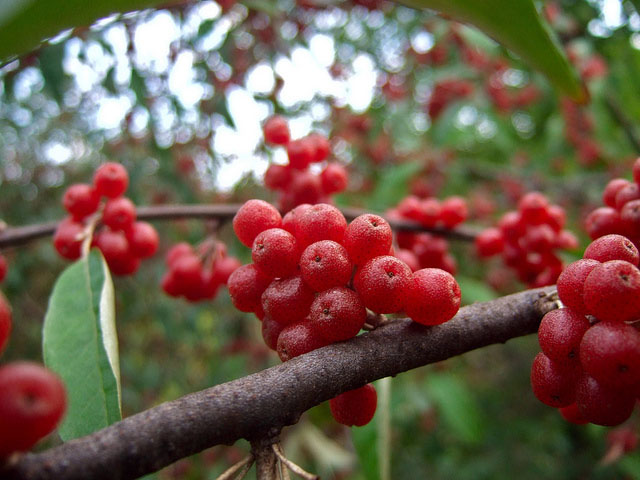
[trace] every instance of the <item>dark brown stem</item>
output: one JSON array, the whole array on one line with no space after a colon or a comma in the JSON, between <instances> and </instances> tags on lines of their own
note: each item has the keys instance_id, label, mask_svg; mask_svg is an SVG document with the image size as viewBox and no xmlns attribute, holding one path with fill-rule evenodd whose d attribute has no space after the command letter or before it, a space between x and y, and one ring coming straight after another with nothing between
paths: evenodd
<instances>
[{"instance_id":1,"label":"dark brown stem","mask_svg":"<svg viewBox=\"0 0 640 480\"><path fill-rule=\"evenodd\" d=\"M252 449L252 453L255 459L256 465L256 476L257 480L277 480L278 476L277 469L277 458L275 453L272 448L273 443L268 439L262 439L251 443Z\"/></svg>"},{"instance_id":2,"label":"dark brown stem","mask_svg":"<svg viewBox=\"0 0 640 480\"><path fill-rule=\"evenodd\" d=\"M343 392L357 388L372 381L443 360L479 348L535 332L543 315L557 307L553 286L530 290L462 308L452 320L442 325L426 327L405 319L394 321L345 342L340 342L314 351L269 369L165 403L130 417L102 430L38 454L27 454L0 473L0 478L28 480L43 479L131 479L156 471L182 458L219 444L231 444L242 438L271 444L276 442L283 427L296 423L303 412Z\"/></svg>"},{"instance_id":3,"label":"dark brown stem","mask_svg":"<svg viewBox=\"0 0 640 480\"><path fill-rule=\"evenodd\" d=\"M237 204L198 204L194 205L178 205L142 206L137 208L137 219L148 221L157 221L183 219L187 218L196 219L216 219L222 221L231 220L241 205ZM0 231L0 249L23 245L33 240L53 235L57 226L57 221L20 227L8 227ZM429 232L452 239L467 241L473 241L478 234L478 230L470 227L459 227L450 230L442 228L426 228L414 222L406 221L388 220L393 230L401 230L421 232ZM341 209L349 221L362 213L371 213L365 210L349 208Z\"/></svg>"}]
</instances>

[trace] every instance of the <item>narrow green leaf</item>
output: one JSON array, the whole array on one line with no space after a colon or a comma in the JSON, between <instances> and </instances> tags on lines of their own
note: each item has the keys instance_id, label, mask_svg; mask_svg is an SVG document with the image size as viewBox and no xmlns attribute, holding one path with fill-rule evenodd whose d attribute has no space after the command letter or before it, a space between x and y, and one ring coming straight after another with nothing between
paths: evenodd
<instances>
[{"instance_id":1,"label":"narrow green leaf","mask_svg":"<svg viewBox=\"0 0 640 480\"><path fill-rule=\"evenodd\" d=\"M58 373L66 385L69 404L67 414L59 432L64 441L88 434L105 427L121 419L120 402L120 377L117 338L115 324L114 289L107 265L99 251L93 250L88 257L77 261L62 273L55 284L50 300L43 327L43 353L46 366Z\"/></svg>"},{"instance_id":2,"label":"narrow green leaf","mask_svg":"<svg viewBox=\"0 0 640 480\"><path fill-rule=\"evenodd\" d=\"M371 210L382 211L398 203L407 193L410 179L424 167L417 163L407 163L384 168L380 170L380 177L384 181L379 181L367 204Z\"/></svg>"},{"instance_id":3,"label":"narrow green leaf","mask_svg":"<svg viewBox=\"0 0 640 480\"><path fill-rule=\"evenodd\" d=\"M415 8L428 8L442 12L457 20L473 24L518 55L531 66L541 71L558 90L578 102L588 102L588 92L575 71L571 66L558 43L539 15L532 0L398 0L399 2Z\"/></svg>"}]
</instances>

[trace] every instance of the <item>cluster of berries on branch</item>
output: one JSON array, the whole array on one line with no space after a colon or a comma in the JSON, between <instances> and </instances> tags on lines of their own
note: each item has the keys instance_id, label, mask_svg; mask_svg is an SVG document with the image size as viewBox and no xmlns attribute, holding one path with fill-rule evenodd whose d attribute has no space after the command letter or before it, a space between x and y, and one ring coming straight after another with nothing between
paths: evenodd
<instances>
[{"instance_id":1,"label":"cluster of berries on branch","mask_svg":"<svg viewBox=\"0 0 640 480\"><path fill-rule=\"evenodd\" d=\"M640 318L640 275L638 250L628 238L613 233L597 239L588 246L582 259L568 265L557 280L558 295L565 307L545 314L539 329L538 338L542 352L537 355L532 366L531 381L534 394L543 403L557 408L568 421L575 423L592 423L605 426L619 425L630 417L640 393L640 334L635 325Z\"/></svg>"},{"instance_id":2,"label":"cluster of berries on branch","mask_svg":"<svg viewBox=\"0 0 640 480\"><path fill-rule=\"evenodd\" d=\"M348 340L358 334L365 324L369 310L376 314L405 313L415 321L427 325L435 325L448 321L457 313L460 303L460 289L454 278L442 269L428 268L413 272L405 262L392 255L392 231L387 221L378 215L368 214L361 215L348 224L343 214L336 207L326 204L300 205L283 216L270 204L261 200L250 200L240 208L233 220L234 231L242 243L252 249L252 263L238 268L229 276L228 287L233 304L241 311L254 313L262 322L262 331L265 342L284 361L338 341ZM353 398L334 401L334 416L340 421L344 404L353 405ZM367 388L354 395L369 406L373 395ZM361 418L347 424L364 424Z\"/></svg>"},{"instance_id":3,"label":"cluster of berries on branch","mask_svg":"<svg viewBox=\"0 0 640 480\"><path fill-rule=\"evenodd\" d=\"M468 218L468 207L464 198L457 196L448 197L441 201L434 197L422 198L411 195L406 197L394 208L387 212L387 217L399 220L408 220L430 229L452 229L458 226ZM418 233L406 231L396 232L396 239L399 249L394 253L397 257L403 259L414 271L423 268L438 268L455 275L457 268L456 259L448 252L448 242L442 237L428 233Z\"/></svg>"},{"instance_id":4,"label":"cluster of berries on branch","mask_svg":"<svg viewBox=\"0 0 640 480\"><path fill-rule=\"evenodd\" d=\"M335 162L327 162L324 168L319 174L312 171L309 165L323 163L329 156L331 152L331 146L329 140L318 132L299 139L291 140L287 121L284 117L276 115L271 117L264 123L263 130L265 143L272 146L282 146L286 148L289 163L285 165L271 164L266 171L264 177L265 186L269 189L280 192L278 202L281 210L287 211L303 203L314 204L324 202L328 202L331 195L344 191L348 183L348 173L345 167Z\"/></svg>"},{"instance_id":5,"label":"cluster of berries on branch","mask_svg":"<svg viewBox=\"0 0 640 480\"><path fill-rule=\"evenodd\" d=\"M605 205L594 210L586 217L585 227L592 240L610 234L618 234L628 237L636 246L640 246L640 157L634 161L632 170L633 174L633 182L622 178L612 179L605 187L602 198Z\"/></svg>"},{"instance_id":6,"label":"cluster of berries on branch","mask_svg":"<svg viewBox=\"0 0 640 480\"><path fill-rule=\"evenodd\" d=\"M487 228L479 234L475 241L476 252L480 257L485 258L501 254L505 265L515 270L520 281L531 287L539 287L554 284L563 269L563 263L555 250L570 250L578 247L577 238L569 231L564 229L566 218L565 210L557 205L550 204L547 198L539 192L531 192L524 195L518 203L518 210L505 213L499 221L497 227Z\"/></svg>"},{"instance_id":7,"label":"cluster of berries on branch","mask_svg":"<svg viewBox=\"0 0 640 480\"><path fill-rule=\"evenodd\" d=\"M67 188L63 197L63 206L69 214L58 226L53 239L55 248L62 257L71 260L81 258L83 242L92 234L91 245L100 249L112 273L116 275L130 275L138 270L141 260L152 256L156 253L159 243L159 237L154 227L146 222L136 221L136 208L132 201L123 195L129 185L129 177L127 171L121 164L109 162L100 166L95 172L92 185L86 184L74 184ZM100 223L96 231L92 227L98 219Z\"/></svg>"},{"instance_id":8,"label":"cluster of berries on branch","mask_svg":"<svg viewBox=\"0 0 640 480\"><path fill-rule=\"evenodd\" d=\"M184 242L173 245L167 252L165 260L168 269L161 281L162 289L169 295L173 297L182 297L191 302L195 302L208 299L214 299L221 285L226 285L229 277L234 270L241 266L241 262L234 257L227 255L227 246L222 242L211 239L203 242L195 248L188 243Z\"/></svg>"}]
</instances>

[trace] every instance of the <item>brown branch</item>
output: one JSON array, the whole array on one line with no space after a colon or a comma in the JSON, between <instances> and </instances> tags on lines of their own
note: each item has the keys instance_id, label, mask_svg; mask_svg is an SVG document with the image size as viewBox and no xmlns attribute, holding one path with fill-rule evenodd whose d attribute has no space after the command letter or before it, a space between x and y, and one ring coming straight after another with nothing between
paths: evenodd
<instances>
[{"instance_id":1,"label":"brown branch","mask_svg":"<svg viewBox=\"0 0 640 480\"><path fill-rule=\"evenodd\" d=\"M557 307L553 294L554 287L526 291L487 302L463 307L452 321L433 327L425 327L405 319L395 321L347 341L330 345L266 370L165 403L125 419L91 435L71 441L42 453L24 455L4 471L0 471L0 478L16 480L55 479L130 479L158 470L182 458L219 444L231 444L241 438L275 444L282 428L296 423L303 412L341 393L361 386L372 381L443 360L479 348L535 332L544 313Z\"/></svg>"},{"instance_id":2,"label":"brown branch","mask_svg":"<svg viewBox=\"0 0 640 480\"><path fill-rule=\"evenodd\" d=\"M137 208L137 219L148 221L157 221L183 219L189 218L194 219L217 219L223 221L231 220L241 205L237 204L198 204L194 205L177 205L143 206ZM8 227L0 231L0 249L9 247L20 246L37 239L53 235L57 226L58 222L46 222L48 223L37 224L20 227ZM422 232L428 232L454 239L468 241L473 241L479 231L469 227L460 227L450 230L439 228L426 228L414 222L406 221L388 220L393 230L400 230ZM341 209L349 221L362 213L371 213L365 210L349 208Z\"/></svg>"}]
</instances>

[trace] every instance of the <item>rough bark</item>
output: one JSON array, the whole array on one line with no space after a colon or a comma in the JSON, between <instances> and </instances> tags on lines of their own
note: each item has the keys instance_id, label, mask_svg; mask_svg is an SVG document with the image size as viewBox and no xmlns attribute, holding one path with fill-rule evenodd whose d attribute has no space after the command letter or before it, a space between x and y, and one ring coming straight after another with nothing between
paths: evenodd
<instances>
[{"instance_id":1,"label":"rough bark","mask_svg":"<svg viewBox=\"0 0 640 480\"><path fill-rule=\"evenodd\" d=\"M462 308L455 318L442 325L427 328L405 319L392 322L348 341L325 347L266 370L165 403L125 419L105 429L38 454L26 454L0 473L2 479L131 479L158 470L182 458L219 444L231 444L242 437L262 444L276 441L283 427L296 423L303 412L341 393L361 386L374 380L440 361L495 343L503 343L512 338L535 332L543 315L556 307L552 286L541 289L530 290L483 303L478 303Z\"/></svg>"}]
</instances>

